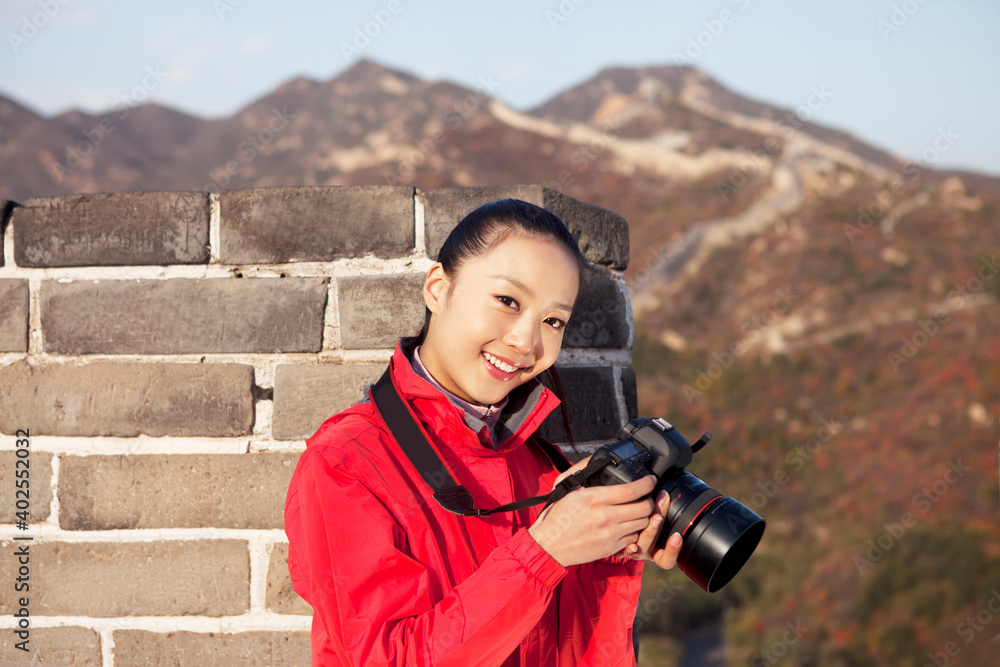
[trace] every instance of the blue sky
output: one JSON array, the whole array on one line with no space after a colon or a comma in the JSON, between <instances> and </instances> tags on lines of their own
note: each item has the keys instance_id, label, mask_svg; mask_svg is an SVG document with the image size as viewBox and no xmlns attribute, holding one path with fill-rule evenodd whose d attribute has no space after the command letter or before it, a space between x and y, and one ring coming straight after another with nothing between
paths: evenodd
<instances>
[{"instance_id":1,"label":"blue sky","mask_svg":"<svg viewBox=\"0 0 1000 667\"><path fill-rule=\"evenodd\" d=\"M4 0L0 6L0 91L48 116L74 107L97 113L124 101L150 100L204 117L227 116L295 75L329 80L362 56L428 79L446 79L474 88L482 76L498 83L495 95L517 109L527 109L609 67L674 64L685 58L730 88L755 99L793 108L806 103L813 88L825 87L830 97L814 113L814 121L843 129L909 160L933 145L940 128L959 137L934 165L1000 174L1000 3L995 0L845 0L823 3L786 0L641 1L637 0L517 0L493 3L399 0L357 0L350 2L304 0L188 0L132 2L108 0ZM344 44L358 50L345 55Z\"/></svg>"}]
</instances>

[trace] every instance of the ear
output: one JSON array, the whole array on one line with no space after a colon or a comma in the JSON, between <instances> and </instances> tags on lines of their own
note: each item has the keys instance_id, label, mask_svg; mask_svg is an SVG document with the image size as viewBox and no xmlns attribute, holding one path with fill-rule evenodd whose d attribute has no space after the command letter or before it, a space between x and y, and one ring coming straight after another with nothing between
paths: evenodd
<instances>
[{"instance_id":1,"label":"ear","mask_svg":"<svg viewBox=\"0 0 1000 667\"><path fill-rule=\"evenodd\" d=\"M436 262L428 271L423 288L423 295L426 306L431 312L436 314L442 309L448 290L450 281L440 262Z\"/></svg>"}]
</instances>

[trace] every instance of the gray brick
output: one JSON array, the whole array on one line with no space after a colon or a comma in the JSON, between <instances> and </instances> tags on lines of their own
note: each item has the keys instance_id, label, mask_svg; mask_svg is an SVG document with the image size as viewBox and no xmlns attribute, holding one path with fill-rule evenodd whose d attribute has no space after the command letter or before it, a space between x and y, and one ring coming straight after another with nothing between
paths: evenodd
<instances>
[{"instance_id":1,"label":"gray brick","mask_svg":"<svg viewBox=\"0 0 1000 667\"><path fill-rule=\"evenodd\" d=\"M11 434L18 428L30 427L32 435L133 437L138 435L231 437L251 434L253 424L253 366L237 364L177 364L114 362L41 366L21 360L0 369L0 386L9 392L0 403L0 432ZM31 424L24 424L25 415L30 416Z\"/></svg>"},{"instance_id":2,"label":"gray brick","mask_svg":"<svg viewBox=\"0 0 1000 667\"><path fill-rule=\"evenodd\" d=\"M288 569L288 543L279 543L274 545L270 560L267 576L266 605L267 609L273 612L281 614L304 615L312 616L313 611L311 606L307 603L294 591Z\"/></svg>"},{"instance_id":3,"label":"gray brick","mask_svg":"<svg viewBox=\"0 0 1000 667\"><path fill-rule=\"evenodd\" d=\"M579 442L602 440L612 442L623 425L619 415L612 367L562 367L557 369L566 400L546 418L541 427L539 434L550 442L569 442L562 423L562 410L567 408L574 441ZM543 374L541 379L548 386L553 386Z\"/></svg>"},{"instance_id":4,"label":"gray brick","mask_svg":"<svg viewBox=\"0 0 1000 667\"><path fill-rule=\"evenodd\" d=\"M30 627L27 653L15 647L16 643L22 641L13 630L4 630L0 635L0 663L7 667L65 666L70 667L101 667L103 663L100 638L96 631L88 628L69 626L44 628Z\"/></svg>"},{"instance_id":5,"label":"gray brick","mask_svg":"<svg viewBox=\"0 0 1000 667\"><path fill-rule=\"evenodd\" d=\"M32 616L86 616L105 617L179 615L225 616L244 613L249 610L249 553L247 543L241 540L206 540L191 541L131 542L97 542L75 543L37 541L30 544L31 610ZM0 581L14 581L16 558L0 558ZM0 600L0 614L9 615L13 613L11 596L5 595ZM5 555L13 550L13 544L9 541L0 543Z\"/></svg>"},{"instance_id":6,"label":"gray brick","mask_svg":"<svg viewBox=\"0 0 1000 667\"><path fill-rule=\"evenodd\" d=\"M86 194L31 199L13 212L15 259L20 267L41 267L108 265L149 265L206 263L209 258L209 194L202 192L126 192L120 193Z\"/></svg>"},{"instance_id":7,"label":"gray brick","mask_svg":"<svg viewBox=\"0 0 1000 667\"><path fill-rule=\"evenodd\" d=\"M114 634L114 667L145 667L149 665L165 665L181 667L310 667L311 661L310 632L243 632L231 634L199 633L184 631L161 633L138 630L116 630Z\"/></svg>"},{"instance_id":8,"label":"gray brick","mask_svg":"<svg viewBox=\"0 0 1000 667\"><path fill-rule=\"evenodd\" d=\"M293 440L304 439L312 435L326 419L366 397L364 389L368 383L375 382L386 368L386 364L328 364L324 365L279 365L276 370L274 382L272 432L274 438L280 440Z\"/></svg>"},{"instance_id":9,"label":"gray brick","mask_svg":"<svg viewBox=\"0 0 1000 667\"><path fill-rule=\"evenodd\" d=\"M629 333L629 321L625 301L618 282L614 279L593 275L588 277L583 290L579 296L572 316L564 334L563 345L570 348L627 348Z\"/></svg>"},{"instance_id":10,"label":"gray brick","mask_svg":"<svg viewBox=\"0 0 1000 667\"><path fill-rule=\"evenodd\" d=\"M223 455L187 455L65 456L61 458L59 486L60 527L69 530L93 530L204 527L242 529L283 529L283 504L299 453L242 453Z\"/></svg>"},{"instance_id":11,"label":"gray brick","mask_svg":"<svg viewBox=\"0 0 1000 667\"><path fill-rule=\"evenodd\" d=\"M27 457L18 457L15 451L0 452L0 480L5 480L0 486L0 523L15 523L16 501L24 496L17 497L14 483L16 471L23 475L18 481L27 479L27 485L29 509L28 523L37 523L45 520L49 517L52 497L50 485L52 470L51 463L53 454L31 450L29 445ZM21 465L16 465L18 460L22 461ZM27 477L24 477L24 470L27 470Z\"/></svg>"},{"instance_id":12,"label":"gray brick","mask_svg":"<svg viewBox=\"0 0 1000 667\"><path fill-rule=\"evenodd\" d=\"M339 307L341 330L341 346L346 349L371 349L394 348L399 337L416 335L423 324L426 307L421 295L425 274L408 274L383 276L349 276L338 279Z\"/></svg>"},{"instance_id":13,"label":"gray brick","mask_svg":"<svg viewBox=\"0 0 1000 667\"><path fill-rule=\"evenodd\" d=\"M606 209L568 197L554 190L538 185L511 185L513 186L457 187L418 191L417 195L423 203L424 211L426 251L429 257L435 258L448 234L467 214L482 204L501 198L516 198L538 205L558 216L577 239L581 250L588 261L622 270L627 266L629 247L627 222L622 217Z\"/></svg>"},{"instance_id":14,"label":"gray brick","mask_svg":"<svg viewBox=\"0 0 1000 667\"><path fill-rule=\"evenodd\" d=\"M623 217L611 211L598 206L580 201L548 188L544 188L544 208L550 211L563 220L576 238L583 254L590 262L609 266L614 269L623 270L627 267L629 256L629 244L628 225Z\"/></svg>"},{"instance_id":15,"label":"gray brick","mask_svg":"<svg viewBox=\"0 0 1000 667\"><path fill-rule=\"evenodd\" d=\"M621 369L621 390L624 397L628 420L638 418L637 391L636 375L633 368L629 367L625 367ZM651 417L656 417L661 415L644 415Z\"/></svg>"},{"instance_id":16,"label":"gray brick","mask_svg":"<svg viewBox=\"0 0 1000 667\"><path fill-rule=\"evenodd\" d=\"M0 352L26 352L28 348L29 310L29 290L28 279L0 279Z\"/></svg>"},{"instance_id":17,"label":"gray brick","mask_svg":"<svg viewBox=\"0 0 1000 667\"><path fill-rule=\"evenodd\" d=\"M118 354L244 353L317 352L321 349L328 278L283 278L252 279L219 278L215 279L119 280L59 282L52 280L42 282L40 295L42 325L45 351L60 354Z\"/></svg>"},{"instance_id":18,"label":"gray brick","mask_svg":"<svg viewBox=\"0 0 1000 667\"><path fill-rule=\"evenodd\" d=\"M372 253L379 257L397 257L409 254L414 248L413 188L409 186L335 186L331 187L276 187L229 191L220 193L221 219L221 261L228 264L303 261L327 261Z\"/></svg>"}]
</instances>

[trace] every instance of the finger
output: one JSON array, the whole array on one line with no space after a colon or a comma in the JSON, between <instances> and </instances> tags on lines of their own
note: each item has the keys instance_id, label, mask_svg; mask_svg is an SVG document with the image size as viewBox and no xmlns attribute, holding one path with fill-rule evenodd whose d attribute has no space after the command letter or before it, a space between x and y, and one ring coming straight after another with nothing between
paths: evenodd
<instances>
[{"instance_id":1,"label":"finger","mask_svg":"<svg viewBox=\"0 0 1000 667\"><path fill-rule=\"evenodd\" d=\"M635 543L636 533L634 532L621 538L621 539L615 544L621 548L616 552L617 555L628 558L637 558L642 557L641 552L636 551L637 548Z\"/></svg>"},{"instance_id":2,"label":"finger","mask_svg":"<svg viewBox=\"0 0 1000 667\"><path fill-rule=\"evenodd\" d=\"M650 494L654 488L657 480L655 476L651 475L647 475L637 480L623 484L615 484L607 486L593 487L589 488L598 489L600 493L605 494L605 500L611 504L627 504Z\"/></svg>"},{"instance_id":3,"label":"finger","mask_svg":"<svg viewBox=\"0 0 1000 667\"><path fill-rule=\"evenodd\" d=\"M655 543L663 524L663 517L658 514L654 514L650 519L648 525L639 535L635 543L638 547L636 554L642 554L644 558L649 558Z\"/></svg>"},{"instance_id":4,"label":"finger","mask_svg":"<svg viewBox=\"0 0 1000 667\"><path fill-rule=\"evenodd\" d=\"M682 538L679 533L673 533L667 541L665 547L653 555L653 560L661 569L671 569L676 565L679 553L683 544Z\"/></svg>"},{"instance_id":5,"label":"finger","mask_svg":"<svg viewBox=\"0 0 1000 667\"><path fill-rule=\"evenodd\" d=\"M632 543L625 547L621 553L624 557L651 559L651 553L664 521L664 517L659 514L652 514L648 519L645 527L634 536Z\"/></svg>"},{"instance_id":6,"label":"finger","mask_svg":"<svg viewBox=\"0 0 1000 667\"><path fill-rule=\"evenodd\" d=\"M634 553L633 550L633 544L630 544L625 547L613 555L614 557L623 558L632 557Z\"/></svg>"},{"instance_id":7,"label":"finger","mask_svg":"<svg viewBox=\"0 0 1000 667\"><path fill-rule=\"evenodd\" d=\"M617 527L623 537L629 537L631 542L637 542L637 536L641 537L643 532L649 528L650 520L648 516L643 516L639 518L619 523Z\"/></svg>"},{"instance_id":8,"label":"finger","mask_svg":"<svg viewBox=\"0 0 1000 667\"><path fill-rule=\"evenodd\" d=\"M613 526L623 534L631 528L630 532L635 533L639 532L646 527L651 516L655 515L653 508L653 503L651 499L647 498L642 500L620 505L608 505L598 502L587 505L591 511L599 511L602 515L601 521L604 525Z\"/></svg>"},{"instance_id":9,"label":"finger","mask_svg":"<svg viewBox=\"0 0 1000 667\"><path fill-rule=\"evenodd\" d=\"M649 524L636 541L640 551L646 558L650 558L655 544L666 521L666 514L669 507L669 494L664 490L658 494L655 504L655 513L650 516Z\"/></svg>"},{"instance_id":10,"label":"finger","mask_svg":"<svg viewBox=\"0 0 1000 667\"><path fill-rule=\"evenodd\" d=\"M652 504L653 508L650 518L650 531L652 534L652 541L655 541L659 534L661 526L665 523L667 511L669 507L669 496L664 489L658 495L655 504L652 500L648 501Z\"/></svg>"},{"instance_id":11,"label":"finger","mask_svg":"<svg viewBox=\"0 0 1000 667\"><path fill-rule=\"evenodd\" d=\"M668 492L665 490L661 490L657 497L656 504L657 511L663 516L665 517L670 504L670 500Z\"/></svg>"},{"instance_id":12,"label":"finger","mask_svg":"<svg viewBox=\"0 0 1000 667\"><path fill-rule=\"evenodd\" d=\"M650 519L654 516L666 516L666 511L669 506L669 497L664 490L658 497L660 502L654 502L652 498L648 495L638 500L627 503L614 505L609 508L613 513L612 520L621 525L625 522L642 518Z\"/></svg>"}]
</instances>

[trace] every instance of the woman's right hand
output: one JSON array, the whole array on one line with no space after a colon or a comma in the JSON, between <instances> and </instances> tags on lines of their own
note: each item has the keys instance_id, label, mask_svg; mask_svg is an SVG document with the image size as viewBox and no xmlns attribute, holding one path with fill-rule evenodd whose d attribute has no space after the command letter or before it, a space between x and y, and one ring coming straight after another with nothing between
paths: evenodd
<instances>
[{"instance_id":1,"label":"woman's right hand","mask_svg":"<svg viewBox=\"0 0 1000 667\"><path fill-rule=\"evenodd\" d=\"M650 495L656 485L656 476L648 475L630 483L590 487L578 487L545 509L528 530L539 545L564 567L594 561L617 553L636 540L640 532L648 526L656 507ZM557 484L566 476L586 466L588 457L557 477Z\"/></svg>"}]
</instances>

